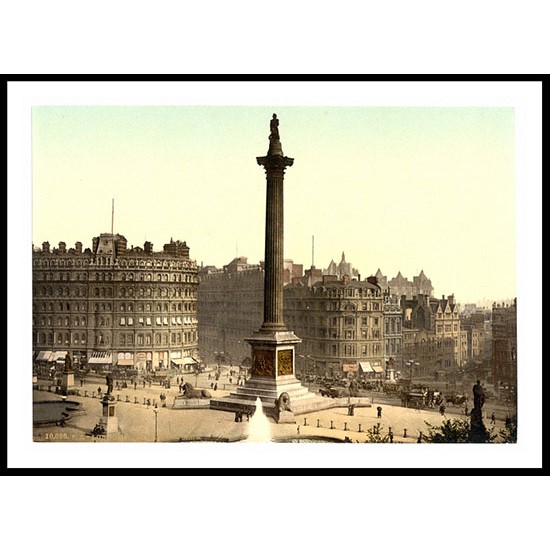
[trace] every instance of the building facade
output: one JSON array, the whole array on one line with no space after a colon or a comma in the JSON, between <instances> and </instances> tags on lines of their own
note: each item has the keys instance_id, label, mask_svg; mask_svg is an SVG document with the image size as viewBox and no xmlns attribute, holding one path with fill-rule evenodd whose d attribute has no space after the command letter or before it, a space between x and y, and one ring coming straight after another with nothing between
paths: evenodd
<instances>
[{"instance_id":1,"label":"building facade","mask_svg":"<svg viewBox=\"0 0 550 550\"><path fill-rule=\"evenodd\" d=\"M367 281L352 280L347 276L341 277L328 275L323 277L322 281L309 286L302 283L286 286L284 294L284 305L285 323L303 342L297 345L297 353L302 362L298 361L297 366L307 371L312 367L319 374L339 374L350 372L383 375L385 367L384 312L384 299L380 287Z\"/></svg>"},{"instance_id":2,"label":"building facade","mask_svg":"<svg viewBox=\"0 0 550 550\"><path fill-rule=\"evenodd\" d=\"M40 249L33 250L33 339L34 359L39 363L47 363L61 354L70 353L76 366L94 368L123 368L147 371L194 363L198 349L197 292L198 278L196 262L190 258L187 243L173 240L164 246L162 252L153 252L153 244L147 241L143 247L128 248L125 237L118 234L104 233L93 239L92 248L82 249L82 243L78 242L68 251L64 242L52 250L46 241Z\"/></svg>"},{"instance_id":3,"label":"building facade","mask_svg":"<svg viewBox=\"0 0 550 550\"><path fill-rule=\"evenodd\" d=\"M399 303L393 302L385 307L382 291L377 285L344 277L322 275L321 270L311 267L302 277L294 276L292 283L285 286L283 292L285 325L303 341L296 348L298 372L313 371L330 374L361 371L361 366L372 375L383 376L385 364L390 357L399 358L401 345L401 317ZM250 347L247 340L261 323L263 312L263 293L264 275L263 264L248 264L246 257L239 257L220 269L205 266L199 270L200 283L198 289L199 346L202 355L212 361L220 359L235 365L243 364L250 356ZM385 309L388 309L390 331L389 342L385 341Z\"/></svg>"},{"instance_id":4,"label":"building facade","mask_svg":"<svg viewBox=\"0 0 550 550\"><path fill-rule=\"evenodd\" d=\"M517 385L517 299L514 299L513 304L493 304L492 313L492 371L495 390L499 393L506 390L516 391Z\"/></svg>"},{"instance_id":5,"label":"building facade","mask_svg":"<svg viewBox=\"0 0 550 550\"><path fill-rule=\"evenodd\" d=\"M383 275L380 269L378 269L375 275L378 280L378 283L384 291L389 291L392 295L403 296L410 300L419 295L433 296L433 287L430 279L421 271L418 276L413 276L413 280L410 281L399 272L395 277L390 280L389 281L387 276Z\"/></svg>"},{"instance_id":6,"label":"building facade","mask_svg":"<svg viewBox=\"0 0 550 550\"><path fill-rule=\"evenodd\" d=\"M402 360L403 344L402 312L399 297L389 294L389 292L384 292L384 330L385 362L386 366L391 366L393 370L400 371L403 364Z\"/></svg>"},{"instance_id":7,"label":"building facade","mask_svg":"<svg viewBox=\"0 0 550 550\"><path fill-rule=\"evenodd\" d=\"M432 375L437 372L462 366L462 357L463 339L457 305L452 294L447 298L438 299L432 298L428 295L420 295L408 300L405 295L401 297L401 306L403 313L403 360L415 365L416 373L422 375Z\"/></svg>"},{"instance_id":8,"label":"building facade","mask_svg":"<svg viewBox=\"0 0 550 550\"><path fill-rule=\"evenodd\" d=\"M246 341L262 322L263 308L264 264L248 264L247 257L237 257L221 269L210 266L199 269L198 303L199 347L202 356L209 362L222 361L229 364L240 365L251 355L250 346Z\"/></svg>"}]
</instances>

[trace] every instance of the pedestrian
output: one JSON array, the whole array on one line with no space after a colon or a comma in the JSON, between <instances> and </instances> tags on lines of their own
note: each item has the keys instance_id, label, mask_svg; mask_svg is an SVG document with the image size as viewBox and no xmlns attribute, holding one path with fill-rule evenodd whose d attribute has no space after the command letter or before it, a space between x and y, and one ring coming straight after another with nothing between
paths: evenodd
<instances>
[{"instance_id":1,"label":"pedestrian","mask_svg":"<svg viewBox=\"0 0 550 550\"><path fill-rule=\"evenodd\" d=\"M216 382L214 385L214 391L217 391L217 388L218 386Z\"/></svg>"},{"instance_id":2,"label":"pedestrian","mask_svg":"<svg viewBox=\"0 0 550 550\"><path fill-rule=\"evenodd\" d=\"M134 390L137 390L137 384L138 383L134 382Z\"/></svg>"},{"instance_id":3,"label":"pedestrian","mask_svg":"<svg viewBox=\"0 0 550 550\"><path fill-rule=\"evenodd\" d=\"M212 383L211 381L211 389L213 389L214 385L213 381Z\"/></svg>"},{"instance_id":4,"label":"pedestrian","mask_svg":"<svg viewBox=\"0 0 550 550\"><path fill-rule=\"evenodd\" d=\"M422 434L420 431L417 441L417 443L422 443Z\"/></svg>"},{"instance_id":5,"label":"pedestrian","mask_svg":"<svg viewBox=\"0 0 550 550\"><path fill-rule=\"evenodd\" d=\"M390 430L388 434L390 443L393 443L393 432L391 431Z\"/></svg>"},{"instance_id":6,"label":"pedestrian","mask_svg":"<svg viewBox=\"0 0 550 550\"><path fill-rule=\"evenodd\" d=\"M298 424L297 429L297 433L299 436L300 432L300 427Z\"/></svg>"},{"instance_id":7,"label":"pedestrian","mask_svg":"<svg viewBox=\"0 0 550 550\"><path fill-rule=\"evenodd\" d=\"M491 424L494 425L496 424L496 419L494 411L491 416Z\"/></svg>"},{"instance_id":8,"label":"pedestrian","mask_svg":"<svg viewBox=\"0 0 550 550\"><path fill-rule=\"evenodd\" d=\"M377 408L377 416L378 418L382 418L382 408L383 407L379 406Z\"/></svg>"},{"instance_id":9,"label":"pedestrian","mask_svg":"<svg viewBox=\"0 0 550 550\"><path fill-rule=\"evenodd\" d=\"M101 387L98 387L98 395L101 395L102 389L101 391Z\"/></svg>"},{"instance_id":10,"label":"pedestrian","mask_svg":"<svg viewBox=\"0 0 550 550\"><path fill-rule=\"evenodd\" d=\"M84 380L82 379L80 379L80 386L82 387L84 383Z\"/></svg>"},{"instance_id":11,"label":"pedestrian","mask_svg":"<svg viewBox=\"0 0 550 550\"><path fill-rule=\"evenodd\" d=\"M442 416L446 415L445 414L445 405L443 404L441 404L439 408L439 411Z\"/></svg>"}]
</instances>

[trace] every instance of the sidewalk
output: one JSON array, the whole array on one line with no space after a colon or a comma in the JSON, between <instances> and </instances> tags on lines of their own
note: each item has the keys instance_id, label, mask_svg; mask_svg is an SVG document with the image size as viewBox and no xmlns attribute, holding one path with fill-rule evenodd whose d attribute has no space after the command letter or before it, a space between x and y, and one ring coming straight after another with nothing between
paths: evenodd
<instances>
[{"instance_id":1,"label":"sidewalk","mask_svg":"<svg viewBox=\"0 0 550 550\"><path fill-rule=\"evenodd\" d=\"M159 442L198 441L202 439L232 441L241 440L247 436L249 422L234 422L234 413L205 409L171 409L173 398L180 392L176 386L168 390L154 385L145 388L138 386L137 391L132 387L120 392L120 401L115 401L119 427L119 433L109 435L108 441L143 442L155 442L155 414L152 406L143 405L143 399L157 400L159 405L156 421L157 427L157 438ZM387 435L390 426L394 434L394 443L415 443L420 431L427 433L426 421L435 426L440 424L444 418L465 418L464 415L451 414L444 417L437 411L418 410L383 404L382 418L378 419L376 407L356 407L354 416L349 416L346 407L325 410L296 416L296 424L280 424L270 423L273 437L297 437L299 427L299 436L321 436L343 440L347 437L353 442L365 442L368 437L367 431L380 424L380 435ZM69 399L81 402L85 414L73 416L64 427L53 426L34 428L34 441L90 442L96 439L87 435L99 421L102 413L101 399L83 396L84 391L97 392L97 386L90 383L78 388L82 396L70 396ZM34 391L35 401L60 399L59 395L45 391ZM159 396L162 390L167 396L167 406L161 408ZM230 390L218 390L212 395L219 396L228 394ZM503 422L497 420L496 431L504 427ZM115 400L119 392L114 391ZM406 428L408 437L403 436ZM125 402L127 394L130 401Z\"/></svg>"}]
</instances>

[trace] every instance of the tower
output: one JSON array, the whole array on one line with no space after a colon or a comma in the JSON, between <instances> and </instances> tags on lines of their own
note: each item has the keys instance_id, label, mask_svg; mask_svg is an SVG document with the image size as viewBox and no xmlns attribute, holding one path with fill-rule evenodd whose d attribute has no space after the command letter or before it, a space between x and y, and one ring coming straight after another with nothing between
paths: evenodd
<instances>
[{"instance_id":1,"label":"tower","mask_svg":"<svg viewBox=\"0 0 550 550\"><path fill-rule=\"evenodd\" d=\"M295 345L302 341L285 326L283 318L284 231L284 198L283 187L285 170L293 165L294 159L284 156L281 145L278 127L279 121L275 113L270 122L269 148L266 156L257 157L257 163L264 168L266 175L265 273L264 292L264 311L263 322L258 331L254 332L247 341L251 346L252 359L251 376L244 386L238 387L235 393L223 398L211 400L211 408L234 411L255 409L255 402L258 397L262 400L263 410L267 415L275 417L279 422L286 421L294 422L293 414L281 414L275 402L285 392L290 399L290 407L295 414L319 409L320 398L303 387L295 376Z\"/></svg>"}]
</instances>

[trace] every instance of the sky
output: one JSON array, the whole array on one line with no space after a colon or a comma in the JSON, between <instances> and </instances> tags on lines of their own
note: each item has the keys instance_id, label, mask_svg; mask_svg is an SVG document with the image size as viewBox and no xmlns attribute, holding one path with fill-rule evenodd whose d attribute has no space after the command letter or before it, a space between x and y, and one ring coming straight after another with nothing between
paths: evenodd
<instances>
[{"instance_id":1,"label":"sky","mask_svg":"<svg viewBox=\"0 0 550 550\"><path fill-rule=\"evenodd\" d=\"M140 246L148 239L157 251L172 238L186 241L198 264L222 266L238 255L247 257L250 264L264 260L265 175L255 158L267 153L270 117L277 112L284 155L296 159L285 175L285 257L310 267L314 237L314 264L325 269L332 258L338 262L343 253L364 278L379 269L391 279L399 271L410 280L422 270L431 279L436 297L453 293L459 302L512 298L516 295L515 158L514 108L507 107L423 107L281 106L81 105L32 107L32 233L33 245L83 242L89 248L93 237L111 230L113 198L115 206L114 231L127 237L129 245Z\"/></svg>"}]
</instances>

